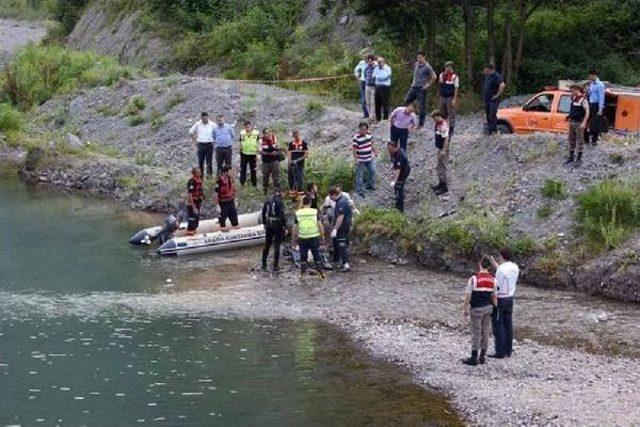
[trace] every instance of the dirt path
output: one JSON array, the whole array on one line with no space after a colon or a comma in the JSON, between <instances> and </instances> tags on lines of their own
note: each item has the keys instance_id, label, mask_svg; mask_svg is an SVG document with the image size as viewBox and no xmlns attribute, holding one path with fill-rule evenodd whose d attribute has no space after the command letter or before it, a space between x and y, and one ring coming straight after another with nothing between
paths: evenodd
<instances>
[{"instance_id":1,"label":"dirt path","mask_svg":"<svg viewBox=\"0 0 640 427\"><path fill-rule=\"evenodd\" d=\"M0 69L9 61L11 56L16 50L30 42L37 42L43 39L46 34L46 29L44 23L40 22L30 22L2 19L0 19Z\"/></svg>"}]
</instances>

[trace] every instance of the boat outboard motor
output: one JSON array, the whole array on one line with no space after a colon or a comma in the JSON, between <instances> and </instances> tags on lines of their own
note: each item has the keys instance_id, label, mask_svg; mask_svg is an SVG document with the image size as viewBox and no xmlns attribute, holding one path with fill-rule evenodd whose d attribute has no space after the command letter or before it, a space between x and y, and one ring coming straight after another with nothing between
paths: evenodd
<instances>
[{"instance_id":1,"label":"boat outboard motor","mask_svg":"<svg viewBox=\"0 0 640 427\"><path fill-rule=\"evenodd\" d=\"M180 225L179 221L175 215L171 214L165 218L164 223L162 229L158 235L159 242L161 245L174 237L173 234L178 229Z\"/></svg>"}]
</instances>

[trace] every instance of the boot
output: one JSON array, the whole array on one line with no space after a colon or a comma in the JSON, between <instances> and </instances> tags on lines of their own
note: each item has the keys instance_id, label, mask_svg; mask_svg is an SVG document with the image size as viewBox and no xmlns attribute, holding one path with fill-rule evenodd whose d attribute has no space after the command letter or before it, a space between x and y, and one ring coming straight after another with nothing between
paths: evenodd
<instances>
[{"instance_id":1,"label":"boot","mask_svg":"<svg viewBox=\"0 0 640 427\"><path fill-rule=\"evenodd\" d=\"M448 192L448 187L446 184L442 184L442 186L437 190L435 192L436 195L442 195Z\"/></svg>"},{"instance_id":2,"label":"boot","mask_svg":"<svg viewBox=\"0 0 640 427\"><path fill-rule=\"evenodd\" d=\"M486 349L482 349L480 353L479 360L477 361L481 364L485 364Z\"/></svg>"},{"instance_id":3,"label":"boot","mask_svg":"<svg viewBox=\"0 0 640 427\"><path fill-rule=\"evenodd\" d=\"M472 366L476 366L478 362L477 363L478 352L477 350L473 350L471 354L471 357L466 359L463 359L462 362L464 364Z\"/></svg>"},{"instance_id":4,"label":"boot","mask_svg":"<svg viewBox=\"0 0 640 427\"><path fill-rule=\"evenodd\" d=\"M582 164L582 152L579 152L577 155L576 162L575 160L574 166L576 167L580 167Z\"/></svg>"},{"instance_id":5,"label":"boot","mask_svg":"<svg viewBox=\"0 0 640 427\"><path fill-rule=\"evenodd\" d=\"M570 151L568 156L564 163L566 165L568 165L574 162L574 151Z\"/></svg>"}]
</instances>

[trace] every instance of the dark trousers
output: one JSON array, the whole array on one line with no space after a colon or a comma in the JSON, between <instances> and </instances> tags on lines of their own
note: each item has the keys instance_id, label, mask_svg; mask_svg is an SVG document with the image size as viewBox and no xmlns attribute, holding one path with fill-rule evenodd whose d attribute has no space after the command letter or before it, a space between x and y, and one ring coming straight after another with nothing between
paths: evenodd
<instances>
[{"instance_id":1,"label":"dark trousers","mask_svg":"<svg viewBox=\"0 0 640 427\"><path fill-rule=\"evenodd\" d=\"M487 132L490 134L497 133L497 113L499 104L499 100L492 100L488 101L485 101L485 110L487 125Z\"/></svg>"},{"instance_id":2,"label":"dark trousers","mask_svg":"<svg viewBox=\"0 0 640 427\"><path fill-rule=\"evenodd\" d=\"M245 184L247 176L246 170L248 166L250 170L251 184L255 187L257 187L257 175L256 171L257 159L257 155L248 155L241 153L240 176L240 181L241 185Z\"/></svg>"},{"instance_id":3,"label":"dark trousers","mask_svg":"<svg viewBox=\"0 0 640 427\"><path fill-rule=\"evenodd\" d=\"M226 220L229 219L232 226L237 227L239 223L238 220L238 215L234 199L229 201L220 201L220 211L219 222L222 228L226 227Z\"/></svg>"},{"instance_id":4,"label":"dark trousers","mask_svg":"<svg viewBox=\"0 0 640 427\"><path fill-rule=\"evenodd\" d=\"M221 148L219 147L215 149L216 155L217 173L220 174L222 169L223 165L232 166L232 147L227 147Z\"/></svg>"},{"instance_id":5,"label":"dark trousers","mask_svg":"<svg viewBox=\"0 0 640 427\"><path fill-rule=\"evenodd\" d=\"M375 110L376 120L379 121L383 119L387 120L389 116L389 108L390 90L391 90L390 86L376 86L375 91Z\"/></svg>"},{"instance_id":6,"label":"dark trousers","mask_svg":"<svg viewBox=\"0 0 640 427\"><path fill-rule=\"evenodd\" d=\"M364 118L368 118L369 117L369 113L366 106L366 101L365 94L366 86L364 81L360 81L359 90L359 99L363 113Z\"/></svg>"},{"instance_id":7,"label":"dark trousers","mask_svg":"<svg viewBox=\"0 0 640 427\"><path fill-rule=\"evenodd\" d=\"M514 301L513 298L498 298L498 306L493 309L492 320L493 332L495 339L495 354L501 356L510 356L512 352L513 330L512 318Z\"/></svg>"},{"instance_id":8,"label":"dark trousers","mask_svg":"<svg viewBox=\"0 0 640 427\"><path fill-rule=\"evenodd\" d=\"M404 129L398 128L394 126L391 126L390 133L390 140L398 144L406 154L408 154L407 149L407 144L409 133L409 129Z\"/></svg>"},{"instance_id":9,"label":"dark trousers","mask_svg":"<svg viewBox=\"0 0 640 427\"><path fill-rule=\"evenodd\" d=\"M208 177L212 177L213 173L212 169L213 149L213 143L197 143L197 155L199 167L203 175L205 174L205 162L207 167L206 172Z\"/></svg>"},{"instance_id":10,"label":"dark trousers","mask_svg":"<svg viewBox=\"0 0 640 427\"><path fill-rule=\"evenodd\" d=\"M406 96L405 103L409 102L413 102L417 100L419 109L419 125L422 126L424 125L427 112L426 109L426 90L421 87L414 87L412 86L409 90Z\"/></svg>"},{"instance_id":11,"label":"dark trousers","mask_svg":"<svg viewBox=\"0 0 640 427\"><path fill-rule=\"evenodd\" d=\"M295 162L291 164L289 168L291 176L290 189L293 191L297 191L299 192L304 191L304 162Z\"/></svg>"},{"instance_id":12,"label":"dark trousers","mask_svg":"<svg viewBox=\"0 0 640 427\"><path fill-rule=\"evenodd\" d=\"M303 273L305 273L307 269L308 255L309 251L311 251L315 264L317 270L321 272L323 264L319 249L320 242L319 241L319 237L313 237L315 238L303 239L299 239L300 252L301 268Z\"/></svg>"},{"instance_id":13,"label":"dark trousers","mask_svg":"<svg viewBox=\"0 0 640 427\"><path fill-rule=\"evenodd\" d=\"M333 261L340 264L340 266L344 266L345 264L349 263L349 248L350 244L349 235L348 231L339 231L336 236L333 240L334 253L333 254Z\"/></svg>"},{"instance_id":14,"label":"dark trousers","mask_svg":"<svg viewBox=\"0 0 640 427\"><path fill-rule=\"evenodd\" d=\"M590 112L590 116L588 121L589 129L589 135L591 139L592 144L597 144L599 137L598 118L599 104L594 102L593 104L589 104Z\"/></svg>"},{"instance_id":15,"label":"dark trousers","mask_svg":"<svg viewBox=\"0 0 640 427\"><path fill-rule=\"evenodd\" d=\"M397 181L395 184L394 188L395 194L395 206L400 212L404 212L404 203L405 193L404 189L405 185L405 181Z\"/></svg>"},{"instance_id":16,"label":"dark trousers","mask_svg":"<svg viewBox=\"0 0 640 427\"><path fill-rule=\"evenodd\" d=\"M284 230L281 224L275 224L266 227L266 237L265 244L263 249L262 258L262 267L266 270L268 255L272 245L274 249L274 253L273 268L276 271L279 267L280 250L281 244L284 239Z\"/></svg>"},{"instance_id":17,"label":"dark trousers","mask_svg":"<svg viewBox=\"0 0 640 427\"><path fill-rule=\"evenodd\" d=\"M192 205L188 205L187 209L188 221L187 232L193 232L197 230L199 223L201 202L196 204L195 209Z\"/></svg>"}]
</instances>

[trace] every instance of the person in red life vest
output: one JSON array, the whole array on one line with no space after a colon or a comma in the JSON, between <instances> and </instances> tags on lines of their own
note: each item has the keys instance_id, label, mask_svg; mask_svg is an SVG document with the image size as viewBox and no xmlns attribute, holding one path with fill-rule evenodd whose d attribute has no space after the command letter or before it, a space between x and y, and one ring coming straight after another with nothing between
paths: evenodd
<instances>
[{"instance_id":1,"label":"person in red life vest","mask_svg":"<svg viewBox=\"0 0 640 427\"><path fill-rule=\"evenodd\" d=\"M438 151L437 154L437 163L436 170L439 181L437 185L431 187L438 196L448 192L448 172L450 136L448 123L440 111L436 110L431 115L435 123L434 133L435 137L435 145Z\"/></svg>"},{"instance_id":2,"label":"person in red life vest","mask_svg":"<svg viewBox=\"0 0 640 427\"><path fill-rule=\"evenodd\" d=\"M590 114L590 107L584 93L584 88L579 85L575 84L570 87L572 95L570 110L567 119L569 126L568 140L569 144L569 154L565 162L566 166L574 163L574 167L579 167L582 163L582 158L584 143L585 131ZM577 152L577 158L573 158Z\"/></svg>"},{"instance_id":3,"label":"person in red life vest","mask_svg":"<svg viewBox=\"0 0 640 427\"><path fill-rule=\"evenodd\" d=\"M304 195L304 172L305 160L308 156L309 151L307 142L302 139L299 131L295 130L292 133L293 140L289 143L287 152L289 164L289 168L292 179L290 191L290 196L295 197Z\"/></svg>"},{"instance_id":4,"label":"person in red life vest","mask_svg":"<svg viewBox=\"0 0 640 427\"><path fill-rule=\"evenodd\" d=\"M188 193L188 203L187 210L188 218L187 235L195 235L199 224L200 212L204 197L202 177L201 171L197 166L192 169L192 176L188 181L187 185Z\"/></svg>"},{"instance_id":5,"label":"person in red life vest","mask_svg":"<svg viewBox=\"0 0 640 427\"><path fill-rule=\"evenodd\" d=\"M239 229L238 215L235 203L235 198L236 192L234 184L234 180L231 173L230 174L231 168L229 165L223 165L221 172L217 180L215 191L217 202L219 205L220 212L219 219L221 231L228 231L226 224L228 218L233 229Z\"/></svg>"},{"instance_id":6,"label":"person in red life vest","mask_svg":"<svg viewBox=\"0 0 640 427\"><path fill-rule=\"evenodd\" d=\"M472 348L471 357L461 361L465 364L475 366L479 363L484 365L491 325L491 318L494 306L497 306L497 290L496 281L493 275L488 271L489 261L483 256L478 263L478 272L468 280L464 298L464 315L470 319L472 333L471 346Z\"/></svg>"},{"instance_id":7,"label":"person in red life vest","mask_svg":"<svg viewBox=\"0 0 640 427\"><path fill-rule=\"evenodd\" d=\"M270 177L273 183L275 189L280 189L279 170L280 161L283 160L283 154L278 145L276 135L272 132L270 128L265 128L262 133L262 137L260 143L259 152L261 156L264 194L267 195L268 191Z\"/></svg>"},{"instance_id":8,"label":"person in red life vest","mask_svg":"<svg viewBox=\"0 0 640 427\"><path fill-rule=\"evenodd\" d=\"M445 70L439 75L439 88L440 102L439 109L447 120L449 125L449 137L453 137L457 109L459 88L459 77L455 72L453 68L454 64L451 60L444 63Z\"/></svg>"}]
</instances>

